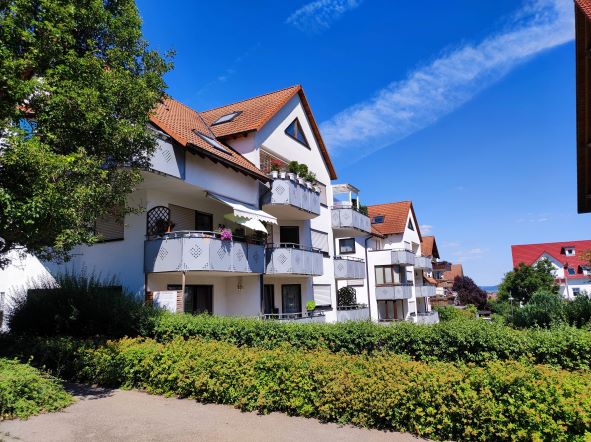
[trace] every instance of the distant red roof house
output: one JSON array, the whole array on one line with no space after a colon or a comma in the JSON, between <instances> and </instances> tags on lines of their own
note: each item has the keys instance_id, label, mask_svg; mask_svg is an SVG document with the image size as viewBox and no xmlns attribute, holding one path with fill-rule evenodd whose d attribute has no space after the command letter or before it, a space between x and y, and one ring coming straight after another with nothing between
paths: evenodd
<instances>
[{"instance_id":1,"label":"distant red roof house","mask_svg":"<svg viewBox=\"0 0 591 442\"><path fill-rule=\"evenodd\" d=\"M436 242L434 236L423 236L421 243L421 252L423 256L430 256L438 259L440 258Z\"/></svg>"},{"instance_id":2,"label":"distant red roof house","mask_svg":"<svg viewBox=\"0 0 591 442\"><path fill-rule=\"evenodd\" d=\"M464 275L463 268L462 264L452 264L451 266L451 270L449 271L444 272L443 277L444 280L452 283L452 285L456 277L463 277Z\"/></svg>"},{"instance_id":3,"label":"distant red roof house","mask_svg":"<svg viewBox=\"0 0 591 442\"><path fill-rule=\"evenodd\" d=\"M413 221L420 239L421 237L420 230L411 201L402 201L400 202L388 203L368 206L368 213L372 224L372 228L383 235L400 234L404 232L407 226L409 211L412 213ZM380 223L376 223L376 217L383 217Z\"/></svg>"},{"instance_id":4,"label":"distant red roof house","mask_svg":"<svg viewBox=\"0 0 591 442\"><path fill-rule=\"evenodd\" d=\"M546 257L558 264L563 268L570 268L574 270L574 274L567 273L569 279L575 279L577 278L586 279L590 276L584 273L584 268L589 268L590 264L588 260L583 257L585 251L591 251L591 240L579 240L577 241L572 241L532 244L516 245L511 246L513 262L513 266L516 267L521 263L528 265L532 265L540 259Z\"/></svg>"}]
</instances>

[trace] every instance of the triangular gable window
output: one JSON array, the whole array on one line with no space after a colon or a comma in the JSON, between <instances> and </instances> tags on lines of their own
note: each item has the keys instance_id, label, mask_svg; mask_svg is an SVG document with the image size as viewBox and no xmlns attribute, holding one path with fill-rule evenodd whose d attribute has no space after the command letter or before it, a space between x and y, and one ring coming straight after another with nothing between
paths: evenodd
<instances>
[{"instance_id":1,"label":"triangular gable window","mask_svg":"<svg viewBox=\"0 0 591 442\"><path fill-rule=\"evenodd\" d=\"M304 134L301 126L297 118L286 128L285 133L292 138L302 144L308 148L310 147Z\"/></svg>"},{"instance_id":2,"label":"triangular gable window","mask_svg":"<svg viewBox=\"0 0 591 442\"><path fill-rule=\"evenodd\" d=\"M408 227L409 229L414 231L415 230L412 222L410 218L408 221Z\"/></svg>"}]
</instances>

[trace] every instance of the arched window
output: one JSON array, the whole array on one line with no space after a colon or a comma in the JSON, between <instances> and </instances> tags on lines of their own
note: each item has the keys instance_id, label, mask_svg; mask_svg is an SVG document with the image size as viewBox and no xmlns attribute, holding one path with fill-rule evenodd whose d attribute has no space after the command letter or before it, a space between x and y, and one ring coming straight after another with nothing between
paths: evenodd
<instances>
[{"instance_id":1,"label":"arched window","mask_svg":"<svg viewBox=\"0 0 591 442\"><path fill-rule=\"evenodd\" d=\"M147 211L147 235L150 236L162 235L166 232L170 224L170 208L163 206L157 206Z\"/></svg>"}]
</instances>

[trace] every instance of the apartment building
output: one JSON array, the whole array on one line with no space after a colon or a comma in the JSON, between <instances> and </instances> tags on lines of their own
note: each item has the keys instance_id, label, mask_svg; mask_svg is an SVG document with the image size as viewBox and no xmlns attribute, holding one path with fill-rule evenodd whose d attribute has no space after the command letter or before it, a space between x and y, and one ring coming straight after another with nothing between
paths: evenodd
<instances>
[{"instance_id":1,"label":"apartment building","mask_svg":"<svg viewBox=\"0 0 591 442\"><path fill-rule=\"evenodd\" d=\"M129 206L144 209L119 220L109 216L97 221L96 228L105 241L74 249L71 260L64 264L42 262L32 256L14 254L13 264L0 273L0 293L5 298L37 277L50 278L65 271L93 273L116 278L123 288L161 307L180 312L326 322L356 320L432 322L435 318L428 301L436 289L430 281L433 260L439 259L434 241L426 246L410 201L371 206L367 215L360 203L360 190L350 184L330 184L337 176L302 86L295 86L201 112L168 97L162 102L150 119L157 142L150 169L143 172L143 182L129 197ZM337 291L343 287L354 287L357 300L347 305L338 302ZM309 301L314 301L315 310L307 311Z\"/></svg>"}]
</instances>

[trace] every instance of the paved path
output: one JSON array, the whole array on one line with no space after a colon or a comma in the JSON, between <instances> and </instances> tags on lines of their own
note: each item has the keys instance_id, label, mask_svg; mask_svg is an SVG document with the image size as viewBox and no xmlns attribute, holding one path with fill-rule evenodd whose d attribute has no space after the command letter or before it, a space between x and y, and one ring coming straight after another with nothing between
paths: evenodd
<instances>
[{"instance_id":1,"label":"paved path","mask_svg":"<svg viewBox=\"0 0 591 442\"><path fill-rule=\"evenodd\" d=\"M76 403L59 413L49 413L33 417L26 421L15 420L0 422L0 440L41 441L129 441L133 440L176 441L318 441L322 440L339 441L387 441L416 442L420 439L406 434L368 430L333 424L323 424L316 420L289 416L279 413L264 415L242 412L229 406L210 404L205 405L186 399L165 398L135 391L112 390L75 386L69 386L70 391L79 398Z\"/></svg>"}]
</instances>

